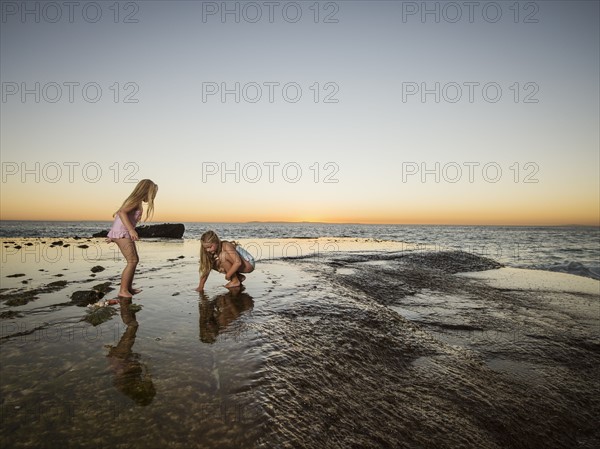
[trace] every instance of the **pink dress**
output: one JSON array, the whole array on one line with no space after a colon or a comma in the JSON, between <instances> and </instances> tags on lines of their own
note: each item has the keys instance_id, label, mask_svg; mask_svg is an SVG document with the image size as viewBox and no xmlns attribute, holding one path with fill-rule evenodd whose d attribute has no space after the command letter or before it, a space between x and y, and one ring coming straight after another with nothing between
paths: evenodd
<instances>
[{"instance_id":1,"label":"pink dress","mask_svg":"<svg viewBox=\"0 0 600 449\"><path fill-rule=\"evenodd\" d=\"M123 223L119 215L116 215L112 227L108 233L107 237L113 239L123 238L127 238L132 239L127 229ZM141 218L142 214L142 209L134 209L127 214L129 220L134 227L138 223Z\"/></svg>"}]
</instances>

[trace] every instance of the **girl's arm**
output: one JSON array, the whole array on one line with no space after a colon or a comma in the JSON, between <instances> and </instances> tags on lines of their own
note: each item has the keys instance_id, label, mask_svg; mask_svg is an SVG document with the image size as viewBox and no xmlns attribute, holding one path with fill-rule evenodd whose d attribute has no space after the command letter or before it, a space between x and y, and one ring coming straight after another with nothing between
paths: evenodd
<instances>
[{"instance_id":1,"label":"girl's arm","mask_svg":"<svg viewBox=\"0 0 600 449\"><path fill-rule=\"evenodd\" d=\"M202 292L204 290L204 286L208 277L208 274L203 276L201 274L200 279L199 285L196 289L196 291Z\"/></svg>"},{"instance_id":2,"label":"girl's arm","mask_svg":"<svg viewBox=\"0 0 600 449\"><path fill-rule=\"evenodd\" d=\"M127 229L130 235L132 240L135 241L139 240L139 236L135 230L135 224L132 224L127 214L133 210L136 210L140 208L140 205L132 205L130 206L126 206L118 210L117 214L120 218L122 222Z\"/></svg>"},{"instance_id":3,"label":"girl's arm","mask_svg":"<svg viewBox=\"0 0 600 449\"><path fill-rule=\"evenodd\" d=\"M233 275L237 272L242 265L241 259L234 246L228 242L224 242L223 245L223 250L227 259L231 264L230 268L225 275L225 280L230 280Z\"/></svg>"}]
</instances>

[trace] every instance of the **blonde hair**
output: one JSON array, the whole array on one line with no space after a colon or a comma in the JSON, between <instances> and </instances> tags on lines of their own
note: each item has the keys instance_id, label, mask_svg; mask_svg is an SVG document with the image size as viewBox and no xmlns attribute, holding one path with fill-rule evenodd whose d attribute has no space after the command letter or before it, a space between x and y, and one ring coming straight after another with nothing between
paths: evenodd
<instances>
[{"instance_id":1,"label":"blonde hair","mask_svg":"<svg viewBox=\"0 0 600 449\"><path fill-rule=\"evenodd\" d=\"M149 179L142 179L136 186L133 191L122 204L119 210L114 213L113 217L122 209L127 209L136 206L140 206L143 201L147 202L148 204L144 221L146 221L153 215L154 207L154 199L159 186Z\"/></svg>"},{"instance_id":2,"label":"blonde hair","mask_svg":"<svg viewBox=\"0 0 600 449\"><path fill-rule=\"evenodd\" d=\"M210 271L214 266L215 259L208 252L204 247L204 243L217 243L217 250L216 254L219 254L221 251L222 245L221 241L215 232L211 230L206 232L202 234L201 238L200 255L200 272L202 276L207 276L210 272Z\"/></svg>"}]
</instances>

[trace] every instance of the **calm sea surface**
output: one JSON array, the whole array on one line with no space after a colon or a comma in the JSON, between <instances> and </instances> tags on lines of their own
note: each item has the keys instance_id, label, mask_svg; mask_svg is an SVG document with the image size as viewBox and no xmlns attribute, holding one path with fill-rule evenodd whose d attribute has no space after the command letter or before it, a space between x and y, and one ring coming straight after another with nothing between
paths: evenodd
<instances>
[{"instance_id":1,"label":"calm sea surface","mask_svg":"<svg viewBox=\"0 0 600 449\"><path fill-rule=\"evenodd\" d=\"M579 226L551 227L477 226L396 225L331 224L311 223L185 223L184 239L198 239L205 230L213 229L222 239L262 239L340 237L369 238L404 242L438 250L461 250L492 258L510 266L567 272L600 279L600 228ZM110 228L110 222L56 222L34 221L1 221L0 226L0 237L4 239L22 237L64 238L77 236L90 237L93 233Z\"/></svg>"}]
</instances>

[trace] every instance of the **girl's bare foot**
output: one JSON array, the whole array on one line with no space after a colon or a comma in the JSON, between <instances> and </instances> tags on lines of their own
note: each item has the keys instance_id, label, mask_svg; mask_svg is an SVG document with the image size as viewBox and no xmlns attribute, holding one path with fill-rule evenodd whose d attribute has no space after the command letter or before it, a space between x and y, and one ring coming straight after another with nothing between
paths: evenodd
<instances>
[{"instance_id":1,"label":"girl's bare foot","mask_svg":"<svg viewBox=\"0 0 600 449\"><path fill-rule=\"evenodd\" d=\"M127 298L131 299L132 298L132 294L127 291L128 292L121 292L121 290L118 294L118 298Z\"/></svg>"},{"instance_id":2,"label":"girl's bare foot","mask_svg":"<svg viewBox=\"0 0 600 449\"><path fill-rule=\"evenodd\" d=\"M226 288L230 288L239 287L240 285L240 281L237 279L232 279L231 281L224 285Z\"/></svg>"},{"instance_id":3,"label":"girl's bare foot","mask_svg":"<svg viewBox=\"0 0 600 449\"><path fill-rule=\"evenodd\" d=\"M130 287L129 292L132 295L140 293L142 291L141 289L131 288Z\"/></svg>"},{"instance_id":4,"label":"girl's bare foot","mask_svg":"<svg viewBox=\"0 0 600 449\"><path fill-rule=\"evenodd\" d=\"M246 278L246 276L242 274L238 274L238 277L240 284L244 282Z\"/></svg>"}]
</instances>

